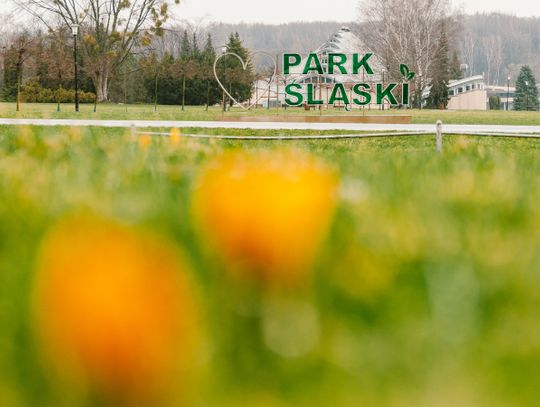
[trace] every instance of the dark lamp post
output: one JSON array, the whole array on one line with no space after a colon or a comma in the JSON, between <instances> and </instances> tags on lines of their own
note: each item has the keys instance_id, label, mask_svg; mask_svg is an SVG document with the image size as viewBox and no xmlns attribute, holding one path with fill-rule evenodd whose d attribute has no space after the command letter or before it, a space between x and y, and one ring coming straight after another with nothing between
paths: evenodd
<instances>
[{"instance_id":1,"label":"dark lamp post","mask_svg":"<svg viewBox=\"0 0 540 407\"><path fill-rule=\"evenodd\" d=\"M529 82L527 81L525 81L526 89L526 111L529 111L529 103L528 96L529 90L528 85L529 87Z\"/></svg>"},{"instance_id":2,"label":"dark lamp post","mask_svg":"<svg viewBox=\"0 0 540 407\"><path fill-rule=\"evenodd\" d=\"M507 78L507 97L506 110L509 111L509 97L510 89L509 91L510 86L510 82L511 78L509 75Z\"/></svg>"},{"instance_id":3,"label":"dark lamp post","mask_svg":"<svg viewBox=\"0 0 540 407\"><path fill-rule=\"evenodd\" d=\"M384 89L385 81L385 77L386 69L383 68L382 71L382 83L383 81L382 85ZM385 110L384 99L382 101L382 108L383 112Z\"/></svg>"},{"instance_id":4,"label":"dark lamp post","mask_svg":"<svg viewBox=\"0 0 540 407\"><path fill-rule=\"evenodd\" d=\"M422 78L423 76L421 72L419 75L420 88L419 89L419 96L418 100L419 106L419 110L422 110L422 96L423 98Z\"/></svg>"},{"instance_id":5,"label":"dark lamp post","mask_svg":"<svg viewBox=\"0 0 540 407\"><path fill-rule=\"evenodd\" d=\"M223 90L222 93L222 98L223 112L226 112L226 105L225 90ZM226 45L222 45L221 48L221 53L223 54L227 53L227 49L228 50Z\"/></svg>"},{"instance_id":6,"label":"dark lamp post","mask_svg":"<svg viewBox=\"0 0 540 407\"><path fill-rule=\"evenodd\" d=\"M74 40L74 71L75 77L74 76L75 85L75 111L79 113L79 102L78 75L77 52L77 37L79 33L79 25L77 24L72 24L71 26L73 38Z\"/></svg>"}]
</instances>

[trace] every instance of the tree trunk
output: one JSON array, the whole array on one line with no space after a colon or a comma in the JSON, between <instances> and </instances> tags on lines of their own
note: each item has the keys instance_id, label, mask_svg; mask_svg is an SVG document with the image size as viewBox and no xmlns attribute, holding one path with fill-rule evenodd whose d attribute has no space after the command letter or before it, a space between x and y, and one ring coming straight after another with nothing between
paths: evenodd
<instances>
[{"instance_id":1,"label":"tree trunk","mask_svg":"<svg viewBox=\"0 0 540 407\"><path fill-rule=\"evenodd\" d=\"M108 73L99 72L94 80L98 102L106 102L108 99L108 93L109 77Z\"/></svg>"}]
</instances>

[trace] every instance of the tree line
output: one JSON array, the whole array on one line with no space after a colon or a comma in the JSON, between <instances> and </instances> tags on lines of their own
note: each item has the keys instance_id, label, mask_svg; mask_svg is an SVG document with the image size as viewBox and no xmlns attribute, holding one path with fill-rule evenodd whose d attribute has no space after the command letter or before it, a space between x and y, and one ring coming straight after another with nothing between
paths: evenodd
<instances>
[{"instance_id":1,"label":"tree line","mask_svg":"<svg viewBox=\"0 0 540 407\"><path fill-rule=\"evenodd\" d=\"M210 106L222 102L223 94L214 76L214 62L219 52L233 52L248 61L249 51L243 44L238 33L231 34L223 49L216 50L210 33L206 33L204 42L196 31L190 32L186 29L174 37L169 36L170 51L163 47L163 40L158 38L146 46L130 53L108 79L107 101L122 103L152 103L168 105L203 105ZM20 99L29 102L65 103L74 101L74 75L73 40L68 27L61 26L55 30L31 32L27 30L12 34L3 49L3 82L0 95L4 101L16 101ZM236 100L245 101L251 96L251 83L254 75L250 65L246 73L238 59L228 56L218 63L217 72L223 83L231 89L231 93ZM96 83L89 74L92 64L86 65L90 56L83 53L78 57L80 99L82 103L95 103L98 98Z\"/></svg>"},{"instance_id":2,"label":"tree line","mask_svg":"<svg viewBox=\"0 0 540 407\"><path fill-rule=\"evenodd\" d=\"M79 53L77 64L82 101L104 102L108 101L129 103L148 102L171 104L213 104L218 101L220 92L213 74L213 65L216 55L211 34L202 39L196 30L190 34L187 30L169 35L165 25L170 15L170 7L180 0L86 0L82 2L67 0L13 0L21 9L41 22L42 30L20 30L3 39L3 84L1 94L4 100L21 100L47 102L60 102L74 97L73 90L75 65L73 55L74 45L77 40ZM232 58L224 58L219 67L223 80L236 92L236 100L242 101L250 97L251 86L246 84L252 72L251 65L245 75L241 62ZM248 53L238 34L231 34L226 49L247 59ZM174 42L168 48L164 46L166 41L170 42Z\"/></svg>"},{"instance_id":3,"label":"tree line","mask_svg":"<svg viewBox=\"0 0 540 407\"><path fill-rule=\"evenodd\" d=\"M206 41L202 49L198 42L197 32L193 31L190 36L187 30L184 30L179 41L179 49L177 57L169 51L164 51L160 58L158 52L153 52L138 59L138 67L146 96L145 102L152 102L160 104L166 104L181 105L183 110L186 105L204 105L209 106L218 103L223 96L214 74L214 64L219 52L233 53L239 56L246 62L249 58L249 51L243 44L238 33L230 34L228 42L223 48L216 51L210 32L206 36ZM234 57L228 56L221 59L216 66L216 72L223 84L229 88L229 92L237 101L246 101L251 95L252 71L251 67L245 72L241 62Z\"/></svg>"}]
</instances>

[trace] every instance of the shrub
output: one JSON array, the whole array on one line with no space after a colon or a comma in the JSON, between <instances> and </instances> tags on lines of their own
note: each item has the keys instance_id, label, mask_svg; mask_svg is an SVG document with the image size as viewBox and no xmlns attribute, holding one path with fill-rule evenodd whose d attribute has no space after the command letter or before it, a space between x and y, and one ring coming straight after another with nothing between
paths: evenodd
<instances>
[{"instance_id":1,"label":"shrub","mask_svg":"<svg viewBox=\"0 0 540 407\"><path fill-rule=\"evenodd\" d=\"M61 88L54 90L47 88L43 88L36 79L29 79L23 88L21 94L24 101L28 103L74 103L75 99L75 93L74 89L67 89ZM79 99L80 103L94 103L96 97L94 93L81 91L79 93Z\"/></svg>"},{"instance_id":2,"label":"shrub","mask_svg":"<svg viewBox=\"0 0 540 407\"><path fill-rule=\"evenodd\" d=\"M489 97L489 109L492 110L500 110L501 108L501 101L499 96L495 96L495 95Z\"/></svg>"}]
</instances>

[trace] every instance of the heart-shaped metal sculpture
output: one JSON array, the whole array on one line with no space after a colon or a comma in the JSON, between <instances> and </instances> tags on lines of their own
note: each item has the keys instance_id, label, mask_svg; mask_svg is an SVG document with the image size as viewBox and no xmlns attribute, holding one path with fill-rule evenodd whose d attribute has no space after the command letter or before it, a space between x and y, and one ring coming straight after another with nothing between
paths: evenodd
<instances>
[{"instance_id":1,"label":"heart-shaped metal sculpture","mask_svg":"<svg viewBox=\"0 0 540 407\"><path fill-rule=\"evenodd\" d=\"M257 105L262 98L267 97L264 93L253 103L245 107L236 100L225 87L220 80L217 71L217 65L219 61L223 58L227 56L231 56L235 57L239 60L242 65L243 70L246 71L250 63L256 55L263 55L269 58L273 61L274 67L273 73L268 82L268 86L266 89L267 95L269 94L271 87L272 82L277 75L277 64L273 56L267 52L261 51L257 51L252 53L249 59L245 62L238 54L231 52L226 52L219 55L215 60L213 69L215 78L217 82L225 94L236 104L241 106L245 111L250 110L253 106Z\"/></svg>"}]
</instances>

